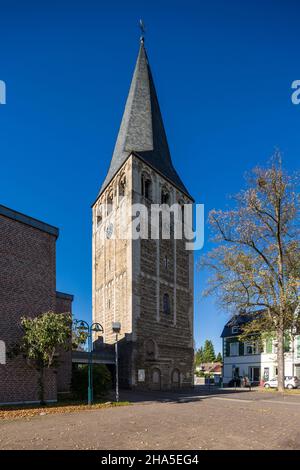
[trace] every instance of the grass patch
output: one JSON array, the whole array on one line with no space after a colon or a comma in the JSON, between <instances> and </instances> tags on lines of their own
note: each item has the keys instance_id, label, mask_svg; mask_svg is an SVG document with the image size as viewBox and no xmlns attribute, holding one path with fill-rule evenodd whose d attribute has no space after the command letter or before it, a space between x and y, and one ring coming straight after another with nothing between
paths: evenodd
<instances>
[{"instance_id":1,"label":"grass patch","mask_svg":"<svg viewBox=\"0 0 300 470\"><path fill-rule=\"evenodd\" d=\"M285 389L284 392L278 392L278 389L276 388L267 388L269 389L262 387L258 387L257 390L261 392L267 392L278 393L282 393L288 395L300 395L300 389L294 389L288 390L290 389Z\"/></svg>"},{"instance_id":2,"label":"grass patch","mask_svg":"<svg viewBox=\"0 0 300 470\"><path fill-rule=\"evenodd\" d=\"M118 402L102 401L96 402L89 406L86 402L80 401L62 401L64 402L53 403L42 406L38 404L34 405L9 405L0 407L0 420L8 420L24 418L28 419L37 416L42 416L52 414L59 414L83 411L89 411L129 405L130 403L126 401Z\"/></svg>"}]
</instances>

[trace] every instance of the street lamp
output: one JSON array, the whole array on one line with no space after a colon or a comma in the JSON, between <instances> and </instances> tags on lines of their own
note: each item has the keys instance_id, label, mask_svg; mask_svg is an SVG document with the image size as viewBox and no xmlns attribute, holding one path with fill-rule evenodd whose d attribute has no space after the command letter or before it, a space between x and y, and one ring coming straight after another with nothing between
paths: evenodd
<instances>
[{"instance_id":1,"label":"street lamp","mask_svg":"<svg viewBox=\"0 0 300 470\"><path fill-rule=\"evenodd\" d=\"M92 356L93 350L93 346L92 333L95 332L99 333L104 331L102 325L96 322L89 325L86 321L82 320L78 320L75 324L75 328L81 332L85 333L87 337L88 341L88 405L91 405L93 401L93 360Z\"/></svg>"},{"instance_id":2,"label":"street lamp","mask_svg":"<svg viewBox=\"0 0 300 470\"><path fill-rule=\"evenodd\" d=\"M115 350L115 372L116 392L116 402L119 402L119 386L118 367L118 334L120 333L121 327L121 323L119 322L114 322L112 323L112 327L113 333L117 334L116 335Z\"/></svg>"}]
</instances>

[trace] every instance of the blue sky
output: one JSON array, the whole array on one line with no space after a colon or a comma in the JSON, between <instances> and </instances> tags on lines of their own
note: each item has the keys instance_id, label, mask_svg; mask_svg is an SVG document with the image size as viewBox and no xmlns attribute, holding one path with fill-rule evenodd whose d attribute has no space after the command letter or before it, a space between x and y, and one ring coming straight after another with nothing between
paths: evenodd
<instances>
[{"instance_id":1,"label":"blue sky","mask_svg":"<svg viewBox=\"0 0 300 470\"><path fill-rule=\"evenodd\" d=\"M106 174L122 114L139 46L138 20L142 16L147 28L146 45L162 110L173 161L184 182L197 202L205 204L206 215L211 208L225 208L228 203L227 196L243 188L243 174L255 165L266 162L276 146L282 150L286 169L295 171L299 166L300 140L300 107L291 103L291 83L300 77L299 46L300 35L299 20L300 5L297 0L229 1L116 1L104 2L88 0L32 1L0 0L0 78L7 84L7 104L0 107L0 203L60 227L60 237L57 244L57 289L75 294L74 312L77 317L91 318L91 205ZM218 311L213 299L201 299L201 291L205 283L205 274L195 272L195 336L197 345L210 337L220 350L219 336L227 317L224 312ZM207 226L204 252L212 247Z\"/></svg>"}]
</instances>

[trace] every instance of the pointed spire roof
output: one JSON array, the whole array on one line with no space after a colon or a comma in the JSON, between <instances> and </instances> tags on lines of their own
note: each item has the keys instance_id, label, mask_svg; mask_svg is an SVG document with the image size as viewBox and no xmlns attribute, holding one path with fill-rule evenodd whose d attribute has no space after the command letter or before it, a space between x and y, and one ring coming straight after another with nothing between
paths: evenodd
<instances>
[{"instance_id":1,"label":"pointed spire roof","mask_svg":"<svg viewBox=\"0 0 300 470\"><path fill-rule=\"evenodd\" d=\"M142 38L135 68L120 128L114 150L108 173L102 186L99 195L100 195L132 152L133 152L181 190L188 195L189 194L178 175L172 164L169 148L155 88L149 63L144 45L144 40Z\"/></svg>"}]
</instances>

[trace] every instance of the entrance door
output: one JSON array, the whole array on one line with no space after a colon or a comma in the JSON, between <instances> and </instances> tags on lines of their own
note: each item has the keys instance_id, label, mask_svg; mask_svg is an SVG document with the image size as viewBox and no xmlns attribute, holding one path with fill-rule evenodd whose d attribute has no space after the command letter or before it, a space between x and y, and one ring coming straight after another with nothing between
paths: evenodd
<instances>
[{"instance_id":1,"label":"entrance door","mask_svg":"<svg viewBox=\"0 0 300 470\"><path fill-rule=\"evenodd\" d=\"M152 381L151 386L152 390L160 390L161 388L161 373L159 369L158 368L154 368L152 371Z\"/></svg>"}]
</instances>

